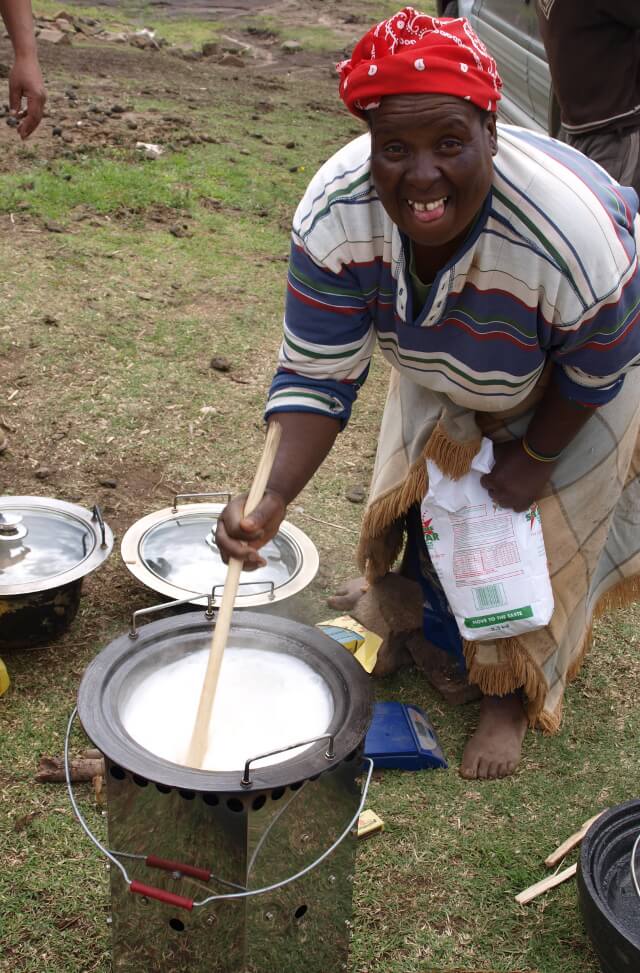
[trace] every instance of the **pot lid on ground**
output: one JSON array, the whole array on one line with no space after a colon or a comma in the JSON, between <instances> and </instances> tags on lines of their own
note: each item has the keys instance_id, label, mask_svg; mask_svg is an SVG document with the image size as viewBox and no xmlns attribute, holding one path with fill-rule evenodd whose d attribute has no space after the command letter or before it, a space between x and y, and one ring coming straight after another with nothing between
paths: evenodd
<instances>
[{"instance_id":1,"label":"pot lid on ground","mask_svg":"<svg viewBox=\"0 0 640 973\"><path fill-rule=\"evenodd\" d=\"M225 505L221 503L199 503L177 504L178 496L173 506L149 514L131 526L124 535L121 546L122 558L129 571L146 586L172 599L188 599L194 604L207 604L205 593L213 593L215 605L220 603L227 570L214 540L217 520ZM260 550L268 565L251 572L242 572L235 604L237 608L259 607L283 600L304 589L314 579L319 563L318 551L312 541L298 528L284 520L277 535Z\"/></svg>"},{"instance_id":2,"label":"pot lid on ground","mask_svg":"<svg viewBox=\"0 0 640 973\"><path fill-rule=\"evenodd\" d=\"M109 555L113 546L113 534L104 522L98 507L89 510L81 506L52 498L32 496L1 496L0 501L0 596L28 594L53 589L83 577L98 567Z\"/></svg>"}]
</instances>

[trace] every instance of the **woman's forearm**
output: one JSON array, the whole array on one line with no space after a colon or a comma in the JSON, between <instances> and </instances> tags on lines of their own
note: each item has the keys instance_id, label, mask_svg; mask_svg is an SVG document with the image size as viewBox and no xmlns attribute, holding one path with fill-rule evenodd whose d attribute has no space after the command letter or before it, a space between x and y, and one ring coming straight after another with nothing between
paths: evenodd
<instances>
[{"instance_id":1,"label":"woman's forearm","mask_svg":"<svg viewBox=\"0 0 640 973\"><path fill-rule=\"evenodd\" d=\"M583 406L566 399L552 379L531 420L524 438L527 445L535 452L546 457L558 456L571 441L594 413L596 408Z\"/></svg>"},{"instance_id":2,"label":"woman's forearm","mask_svg":"<svg viewBox=\"0 0 640 973\"><path fill-rule=\"evenodd\" d=\"M522 440L513 440L507 443L496 444L494 448L496 462L491 472L481 477L481 483L488 491L491 498L501 506L520 512L526 510L543 496L550 477L561 454L593 414L595 409L580 406L566 399L552 380L538 406Z\"/></svg>"},{"instance_id":3,"label":"woman's forearm","mask_svg":"<svg viewBox=\"0 0 640 973\"><path fill-rule=\"evenodd\" d=\"M341 426L340 421L327 416L312 413L276 412L270 417L269 421L276 421L282 426L282 436L278 452L268 484L267 489L277 492L288 505L301 492L330 451Z\"/></svg>"},{"instance_id":4,"label":"woman's forearm","mask_svg":"<svg viewBox=\"0 0 640 973\"><path fill-rule=\"evenodd\" d=\"M34 29L32 9L30 0L0 0L0 15L3 20L10 38L16 56L35 55L37 50Z\"/></svg>"}]
</instances>

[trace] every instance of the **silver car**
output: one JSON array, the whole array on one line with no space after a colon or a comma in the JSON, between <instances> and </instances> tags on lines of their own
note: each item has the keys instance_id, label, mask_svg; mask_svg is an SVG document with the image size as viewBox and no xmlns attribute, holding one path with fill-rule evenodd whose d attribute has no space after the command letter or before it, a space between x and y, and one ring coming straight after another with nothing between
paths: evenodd
<instances>
[{"instance_id":1,"label":"silver car","mask_svg":"<svg viewBox=\"0 0 640 973\"><path fill-rule=\"evenodd\" d=\"M560 111L551 84L546 54L539 32L535 0L441 0L437 0L438 16L466 17L495 59L504 85L498 113L504 120L517 125L543 131L557 137L560 130Z\"/></svg>"}]
</instances>

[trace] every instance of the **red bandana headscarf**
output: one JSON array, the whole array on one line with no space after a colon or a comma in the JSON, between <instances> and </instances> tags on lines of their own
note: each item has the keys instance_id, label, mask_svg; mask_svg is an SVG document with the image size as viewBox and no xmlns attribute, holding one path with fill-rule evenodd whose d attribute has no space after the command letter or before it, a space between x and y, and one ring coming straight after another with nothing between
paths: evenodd
<instances>
[{"instance_id":1,"label":"red bandana headscarf","mask_svg":"<svg viewBox=\"0 0 640 973\"><path fill-rule=\"evenodd\" d=\"M470 101L483 110L495 113L502 85L495 62L466 19L435 18L418 12L413 7L406 7L388 19L381 22L367 32L354 48L351 58L336 65L340 76L340 96L352 113L362 117L367 110L379 107L381 98L388 95L429 93L446 94Z\"/></svg>"}]
</instances>

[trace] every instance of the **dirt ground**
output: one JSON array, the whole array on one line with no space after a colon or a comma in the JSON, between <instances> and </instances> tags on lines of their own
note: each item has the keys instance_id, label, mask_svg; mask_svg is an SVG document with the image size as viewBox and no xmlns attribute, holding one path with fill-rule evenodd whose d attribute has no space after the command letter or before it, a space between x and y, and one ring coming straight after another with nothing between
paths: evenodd
<instances>
[{"instance_id":1,"label":"dirt ground","mask_svg":"<svg viewBox=\"0 0 640 973\"><path fill-rule=\"evenodd\" d=\"M195 60L198 50L172 47L141 52L121 43L74 35L71 45L40 44L39 55L45 77L54 73L75 81L49 79L46 113L42 124L26 145L20 145L9 125L0 125L0 171L15 171L25 160L40 159L74 158L90 150L132 146L138 141L179 147L207 139L207 133L193 128L190 113L247 92L268 89L277 76L295 71L303 83L313 84L314 75L327 76L328 54L306 49L283 51L280 38L271 31L244 23L238 18L249 13L267 13L286 22L288 28L316 23L344 37L345 45L352 40L358 23L369 23L358 3L354 13L348 3L322 3L321 13L312 13L313 5L290 2L259 3L248 0L210 5L162 1L163 16L172 13L228 20L229 25L216 55ZM146 111L134 110L131 104L132 95L172 102L175 107L170 112L151 107ZM11 60L9 41L0 41L0 80ZM5 96L0 95L0 117L9 115ZM258 114L265 109L256 98Z\"/></svg>"},{"instance_id":2,"label":"dirt ground","mask_svg":"<svg viewBox=\"0 0 640 973\"><path fill-rule=\"evenodd\" d=\"M233 113L234 103L252 104L254 123L271 111L270 95L284 87L283 79L293 74L309 92L331 79L331 59L326 53L302 46L300 50L283 51L281 37L248 21L246 14L267 14L291 28L316 24L331 30L349 46L362 25L371 22L364 1L295 4L294 0L223 2L212 5L163 1L152 5L162 9L162 17L172 14L216 20L219 45L214 56L201 57L199 45L191 49L168 44L159 50L139 50L126 44L74 33L71 44L39 44L39 57L47 85L47 106L42 124L26 143L20 143L10 125L0 123L0 172L16 174L33 166L53 166L61 161L127 155L136 162L139 157L138 142L159 144L167 151L178 150L202 143L227 141L209 130L208 119L215 111ZM99 487L101 464L83 454L80 440L61 427L52 434L48 424L38 422L37 381L33 376L33 363L40 355L31 348L14 351L3 375L3 386L37 396L21 414L21 423L13 423L9 407L0 418L2 488L13 493L48 493L82 501L93 483L116 531L124 530L133 515L159 493L165 496L171 489L158 466L111 463L108 473L119 481L118 502L110 489ZM26 201L15 212L0 217L0 233L16 234L18 258L28 265L30 255L61 243L56 223L34 218ZM176 211L159 206L143 215L155 228L175 225ZM10 65L12 56L8 40L0 40L0 85L4 85L2 65ZM71 219L100 225L101 215L80 208ZM55 474L34 482L44 455ZM0 118L8 119L8 107L0 86ZM104 3L105 10L115 6L125 21L127 5ZM325 102L307 103L314 110L331 111ZM27 175L19 186L27 192L33 187ZM154 23L161 37L163 21ZM74 17L74 3L66 5ZM119 214L126 225L127 213Z\"/></svg>"}]
</instances>

